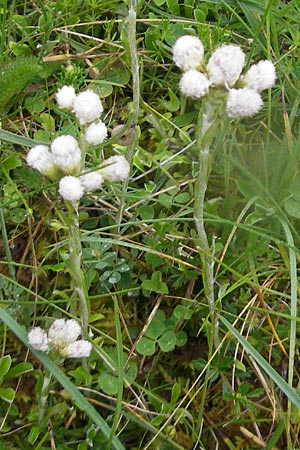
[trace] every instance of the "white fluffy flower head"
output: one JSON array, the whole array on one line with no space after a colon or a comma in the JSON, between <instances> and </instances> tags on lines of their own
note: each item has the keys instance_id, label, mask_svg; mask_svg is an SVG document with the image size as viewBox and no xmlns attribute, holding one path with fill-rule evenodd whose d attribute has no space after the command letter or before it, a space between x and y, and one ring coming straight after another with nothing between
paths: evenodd
<instances>
[{"instance_id":1,"label":"white fluffy flower head","mask_svg":"<svg viewBox=\"0 0 300 450\"><path fill-rule=\"evenodd\" d=\"M53 350L59 353L63 358L78 358L87 357L90 355L92 348L92 344L85 340L77 340L81 333L81 328L77 321L73 319L66 320L64 319L56 319L51 326L47 334L42 328L38 327L33 328L28 334L28 342L34 349L45 352L49 350Z\"/></svg>"},{"instance_id":2,"label":"white fluffy flower head","mask_svg":"<svg viewBox=\"0 0 300 450\"><path fill-rule=\"evenodd\" d=\"M107 128L105 124L101 121L90 124L86 130L85 134L85 138L88 143L93 145L97 145L103 143L107 136Z\"/></svg>"},{"instance_id":3,"label":"white fluffy flower head","mask_svg":"<svg viewBox=\"0 0 300 450\"><path fill-rule=\"evenodd\" d=\"M248 88L244 88L242 89L231 89L228 96L226 108L227 115L232 118L236 118L251 117L257 113L261 108L263 104L262 98L258 92L252 89Z\"/></svg>"},{"instance_id":4,"label":"white fluffy flower head","mask_svg":"<svg viewBox=\"0 0 300 450\"><path fill-rule=\"evenodd\" d=\"M78 358L87 357L90 355L92 348L92 344L89 342L85 340L80 340L73 342L64 347L61 351L62 356L66 357L67 358Z\"/></svg>"},{"instance_id":5,"label":"white fluffy flower head","mask_svg":"<svg viewBox=\"0 0 300 450\"><path fill-rule=\"evenodd\" d=\"M54 172L54 164L51 153L46 145L38 145L29 150L26 159L27 164L31 167L37 170L44 175L49 176Z\"/></svg>"},{"instance_id":6,"label":"white fluffy flower head","mask_svg":"<svg viewBox=\"0 0 300 450\"><path fill-rule=\"evenodd\" d=\"M261 60L256 64L251 66L250 68L243 78L243 80L249 88L253 89L259 92L265 89L272 87L275 83L276 77L276 73L274 65L271 61L267 60Z\"/></svg>"},{"instance_id":7,"label":"white fluffy flower head","mask_svg":"<svg viewBox=\"0 0 300 450\"><path fill-rule=\"evenodd\" d=\"M179 87L181 92L188 97L199 98L203 97L207 93L209 89L210 83L208 79L201 73L194 69L192 69L187 71L183 74L181 78Z\"/></svg>"},{"instance_id":8,"label":"white fluffy flower head","mask_svg":"<svg viewBox=\"0 0 300 450\"><path fill-rule=\"evenodd\" d=\"M217 49L211 56L208 62L207 66L207 70L209 74L209 78L212 84L220 85L221 84L227 84L231 86L237 81L240 76L245 63L245 55L239 46L228 44L230 45L224 45Z\"/></svg>"},{"instance_id":9,"label":"white fluffy flower head","mask_svg":"<svg viewBox=\"0 0 300 450\"><path fill-rule=\"evenodd\" d=\"M66 176L62 178L61 179L59 183L59 193L63 199L72 202L76 202L80 200L80 199L84 194L84 188L81 183L79 179L79 178L72 176Z\"/></svg>"},{"instance_id":10,"label":"white fluffy flower head","mask_svg":"<svg viewBox=\"0 0 300 450\"><path fill-rule=\"evenodd\" d=\"M104 161L105 167L99 170L104 179L110 181L118 181L122 180L123 181L127 179L129 175L130 167L129 163L124 156L120 155L114 155Z\"/></svg>"},{"instance_id":11,"label":"white fluffy flower head","mask_svg":"<svg viewBox=\"0 0 300 450\"><path fill-rule=\"evenodd\" d=\"M80 124L84 125L98 119L103 111L103 107L101 101L99 97L96 93L91 90L86 90L76 96L73 105L73 111L78 119Z\"/></svg>"},{"instance_id":12,"label":"white fluffy flower head","mask_svg":"<svg viewBox=\"0 0 300 450\"><path fill-rule=\"evenodd\" d=\"M60 88L56 94L56 100L59 107L69 109L67 110L72 110L74 101L76 97L75 90L73 86L69 86L65 85L61 88Z\"/></svg>"},{"instance_id":13,"label":"white fluffy flower head","mask_svg":"<svg viewBox=\"0 0 300 450\"><path fill-rule=\"evenodd\" d=\"M31 346L35 349L43 352L47 352L49 349L48 342L48 338L46 333L42 328L38 327L34 327L28 334L28 341Z\"/></svg>"},{"instance_id":14,"label":"white fluffy flower head","mask_svg":"<svg viewBox=\"0 0 300 450\"><path fill-rule=\"evenodd\" d=\"M76 174L80 170L81 164L81 151L78 145L77 141L73 136L69 135L63 135L53 140L51 147L52 158L55 165L62 171L67 175L70 174Z\"/></svg>"},{"instance_id":15,"label":"white fluffy flower head","mask_svg":"<svg viewBox=\"0 0 300 450\"><path fill-rule=\"evenodd\" d=\"M83 175L79 177L80 182L83 187L85 192L89 192L94 191L100 188L104 180L103 181L103 177L98 171L94 171Z\"/></svg>"},{"instance_id":16,"label":"white fluffy flower head","mask_svg":"<svg viewBox=\"0 0 300 450\"><path fill-rule=\"evenodd\" d=\"M201 63L203 59L204 55L204 48L202 43L198 37L188 35L184 35L179 38L175 43L172 49L173 55L173 59L176 65L184 71L197 68Z\"/></svg>"},{"instance_id":17,"label":"white fluffy flower head","mask_svg":"<svg viewBox=\"0 0 300 450\"><path fill-rule=\"evenodd\" d=\"M69 344L76 341L80 334L81 334L81 330L80 326L76 320L72 319L67 320L61 319L56 319L51 326L48 332L48 336L51 343L54 347L64 347Z\"/></svg>"}]
</instances>

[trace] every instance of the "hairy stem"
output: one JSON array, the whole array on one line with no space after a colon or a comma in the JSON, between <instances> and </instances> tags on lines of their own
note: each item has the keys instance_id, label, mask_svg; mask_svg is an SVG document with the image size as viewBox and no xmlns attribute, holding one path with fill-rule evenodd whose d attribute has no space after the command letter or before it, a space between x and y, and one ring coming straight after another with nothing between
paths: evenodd
<instances>
[{"instance_id":1,"label":"hairy stem","mask_svg":"<svg viewBox=\"0 0 300 450\"><path fill-rule=\"evenodd\" d=\"M80 315L83 331L87 333L89 314L89 303L88 294L81 265L82 251L78 211L75 205L66 201L66 205L68 210L69 245L70 263L69 269L71 277L71 284L74 294L80 300Z\"/></svg>"},{"instance_id":2,"label":"hairy stem","mask_svg":"<svg viewBox=\"0 0 300 450\"><path fill-rule=\"evenodd\" d=\"M130 0L127 20L128 26L128 41L131 65L131 69L133 93L132 103L131 118L130 132L134 134L133 142L127 146L126 158L131 166L132 160L139 136L138 135L138 122L140 106L140 73L136 40L136 0ZM126 192L128 188L128 179L123 184L118 215L117 219L117 223L120 224L124 213Z\"/></svg>"},{"instance_id":3,"label":"hairy stem","mask_svg":"<svg viewBox=\"0 0 300 450\"><path fill-rule=\"evenodd\" d=\"M47 405L47 402L50 389L50 385L52 376L47 370L44 375L43 382L40 395L39 402L39 422L41 423L44 417Z\"/></svg>"},{"instance_id":4,"label":"hairy stem","mask_svg":"<svg viewBox=\"0 0 300 450\"><path fill-rule=\"evenodd\" d=\"M207 300L211 316L212 329L214 345L217 346L219 342L218 331L218 321L216 315L214 289L214 259L213 250L209 244L204 222L204 205L211 164L211 155L210 151L211 137L210 136L214 122L213 118L215 109L213 105L207 102L200 111L198 121L196 133L196 143L199 153L199 169L196 181L194 195L194 217L198 238L198 243L202 265L202 275L204 292Z\"/></svg>"}]
</instances>

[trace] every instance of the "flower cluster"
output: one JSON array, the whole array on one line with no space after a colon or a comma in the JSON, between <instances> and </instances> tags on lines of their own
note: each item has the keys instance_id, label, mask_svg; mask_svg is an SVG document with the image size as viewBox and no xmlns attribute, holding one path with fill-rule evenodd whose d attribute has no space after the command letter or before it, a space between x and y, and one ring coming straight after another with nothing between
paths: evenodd
<instances>
[{"instance_id":1,"label":"flower cluster","mask_svg":"<svg viewBox=\"0 0 300 450\"><path fill-rule=\"evenodd\" d=\"M50 146L42 145L37 145L30 150L26 158L27 164L52 180L60 180L59 187L59 193L66 200L72 202L77 202L85 193L99 189L104 180L111 181L125 180L129 175L130 168L126 159L122 155L117 155L109 158L103 162L103 168L95 171L84 174L84 151L80 147L78 142L72 135L63 135L54 139ZM98 95L91 90L86 90L76 95L74 87L70 86L64 86L56 93L56 100L59 107L67 109L75 114L77 120L82 128L82 135L80 141L92 145L98 145L103 143L107 136L107 130L106 126L100 119L103 109L101 101Z\"/></svg>"},{"instance_id":2,"label":"flower cluster","mask_svg":"<svg viewBox=\"0 0 300 450\"><path fill-rule=\"evenodd\" d=\"M180 81L180 89L182 93L188 97L196 98L200 98L206 95L211 88L218 89L226 89L228 92L226 108L226 112L229 117L234 118L251 117L259 111L263 104L260 92L273 86L276 78L275 68L272 62L268 60L263 60L254 65L252 65L245 75L241 75L245 64L245 55L240 47L232 44L224 45L214 51L205 67L203 62L204 54L204 50L202 42L195 36L184 35L178 39L173 47L173 59L176 65L184 71Z\"/></svg>"},{"instance_id":3,"label":"flower cluster","mask_svg":"<svg viewBox=\"0 0 300 450\"><path fill-rule=\"evenodd\" d=\"M50 350L54 350L61 356L65 358L78 358L87 357L90 355L92 348L92 344L85 340L77 340L81 333L81 328L77 321L73 319L68 320L60 319L56 319L51 326L47 334L45 330L40 327L34 327L28 334L28 343L35 349L43 352L47 352Z\"/></svg>"}]
</instances>

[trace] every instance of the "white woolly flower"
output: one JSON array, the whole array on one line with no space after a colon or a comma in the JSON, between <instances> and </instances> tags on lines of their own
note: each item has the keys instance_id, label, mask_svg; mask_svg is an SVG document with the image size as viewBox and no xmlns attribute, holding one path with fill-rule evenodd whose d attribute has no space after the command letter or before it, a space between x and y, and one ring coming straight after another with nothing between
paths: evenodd
<instances>
[{"instance_id":1,"label":"white woolly flower","mask_svg":"<svg viewBox=\"0 0 300 450\"><path fill-rule=\"evenodd\" d=\"M209 80L201 73L194 69L186 71L181 78L179 87L181 92L188 97L199 98L203 96L208 92L210 84Z\"/></svg>"},{"instance_id":2,"label":"white woolly flower","mask_svg":"<svg viewBox=\"0 0 300 450\"><path fill-rule=\"evenodd\" d=\"M60 88L56 94L56 100L59 107L64 108L71 110L73 108L73 104L76 97L76 95L75 90L73 86L69 86L65 85L61 88Z\"/></svg>"},{"instance_id":3,"label":"white woolly flower","mask_svg":"<svg viewBox=\"0 0 300 450\"><path fill-rule=\"evenodd\" d=\"M49 348L48 345L48 340L46 332L41 328L39 327L34 327L28 334L28 341L31 346L35 349L43 352L47 352Z\"/></svg>"},{"instance_id":4,"label":"white woolly flower","mask_svg":"<svg viewBox=\"0 0 300 450\"><path fill-rule=\"evenodd\" d=\"M53 161L51 153L46 145L38 145L29 150L26 159L27 164L31 167L37 170L44 175L52 177L51 176L55 170Z\"/></svg>"},{"instance_id":5,"label":"white woolly flower","mask_svg":"<svg viewBox=\"0 0 300 450\"><path fill-rule=\"evenodd\" d=\"M59 347L64 347L69 344L75 342L81 333L81 328L77 321L73 319L66 320L62 319L56 319L51 326L48 332L48 336L52 346Z\"/></svg>"},{"instance_id":6,"label":"white woolly flower","mask_svg":"<svg viewBox=\"0 0 300 450\"><path fill-rule=\"evenodd\" d=\"M246 88L241 89L231 89L228 96L226 108L227 115L232 118L252 117L254 115L260 110L263 104L262 98L258 92L252 89Z\"/></svg>"},{"instance_id":7,"label":"white woolly flower","mask_svg":"<svg viewBox=\"0 0 300 450\"><path fill-rule=\"evenodd\" d=\"M96 93L91 90L86 90L76 96L73 105L73 111L78 119L80 124L84 125L93 121L99 118L103 110L103 106L99 97Z\"/></svg>"},{"instance_id":8,"label":"white woolly flower","mask_svg":"<svg viewBox=\"0 0 300 450\"><path fill-rule=\"evenodd\" d=\"M79 200L84 194L84 188L81 183L79 179L79 178L71 176L66 176L62 178L61 179L59 183L59 193L63 199L71 202L75 202Z\"/></svg>"},{"instance_id":9,"label":"white woolly flower","mask_svg":"<svg viewBox=\"0 0 300 450\"><path fill-rule=\"evenodd\" d=\"M86 192L87 192L93 191L99 189L103 182L103 177L99 172L95 171L91 172L83 175L79 177L80 182Z\"/></svg>"},{"instance_id":10,"label":"white woolly flower","mask_svg":"<svg viewBox=\"0 0 300 450\"><path fill-rule=\"evenodd\" d=\"M63 357L70 358L78 358L87 357L90 355L92 348L92 344L89 342L85 340L79 340L69 344L60 350Z\"/></svg>"},{"instance_id":11,"label":"white woolly flower","mask_svg":"<svg viewBox=\"0 0 300 450\"><path fill-rule=\"evenodd\" d=\"M209 74L209 78L212 84L227 84L231 86L237 81L241 74L245 61L245 55L239 46L228 44L230 45L224 45L217 49L211 56L208 62L207 66L207 70Z\"/></svg>"},{"instance_id":12,"label":"white woolly flower","mask_svg":"<svg viewBox=\"0 0 300 450\"><path fill-rule=\"evenodd\" d=\"M179 38L175 43L172 49L173 59L176 65L183 70L188 70L197 68L201 63L203 59L204 55L204 48L202 43L198 37L188 35L184 35Z\"/></svg>"},{"instance_id":13,"label":"white woolly flower","mask_svg":"<svg viewBox=\"0 0 300 450\"><path fill-rule=\"evenodd\" d=\"M130 166L128 162L124 156L120 155L111 156L111 157L104 161L105 167L99 170L99 171L105 180L112 181L126 180L129 176Z\"/></svg>"},{"instance_id":14,"label":"white woolly flower","mask_svg":"<svg viewBox=\"0 0 300 450\"><path fill-rule=\"evenodd\" d=\"M107 128L105 124L101 121L98 122L90 124L86 130L85 134L85 138L88 143L93 145L97 145L103 143L107 136Z\"/></svg>"},{"instance_id":15,"label":"white woolly flower","mask_svg":"<svg viewBox=\"0 0 300 450\"><path fill-rule=\"evenodd\" d=\"M250 68L243 78L243 81L246 83L247 87L251 88L259 92L265 89L267 89L273 86L275 82L276 78L276 74L274 65L271 61L267 60L263 60L252 66Z\"/></svg>"},{"instance_id":16,"label":"white woolly flower","mask_svg":"<svg viewBox=\"0 0 300 450\"><path fill-rule=\"evenodd\" d=\"M51 146L52 158L55 165L62 171L67 175L76 173L80 170L81 164L81 151L78 145L77 141L73 136L69 135L63 135L53 140Z\"/></svg>"}]
</instances>

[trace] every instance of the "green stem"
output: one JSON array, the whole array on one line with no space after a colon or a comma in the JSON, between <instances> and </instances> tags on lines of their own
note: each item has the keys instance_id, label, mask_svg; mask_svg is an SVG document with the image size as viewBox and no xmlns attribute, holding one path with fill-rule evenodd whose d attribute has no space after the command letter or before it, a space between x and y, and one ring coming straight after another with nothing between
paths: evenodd
<instances>
[{"instance_id":1,"label":"green stem","mask_svg":"<svg viewBox=\"0 0 300 450\"><path fill-rule=\"evenodd\" d=\"M0 206L0 225L2 233L3 242L6 258L7 264L8 262L8 267L11 278L15 281L16 281L16 275L14 263L12 258L9 244L8 239L5 221L4 215L2 206L1 208Z\"/></svg>"},{"instance_id":2,"label":"green stem","mask_svg":"<svg viewBox=\"0 0 300 450\"><path fill-rule=\"evenodd\" d=\"M126 157L131 167L132 164L132 160L138 141L139 136L137 131L140 106L140 73L136 40L136 0L130 0L127 20L128 26L128 42L130 55L132 82L133 92L131 116L131 122L130 131L134 133L134 140L127 148ZM123 183L117 220L117 224L121 223L125 207L125 200L128 187L128 179Z\"/></svg>"},{"instance_id":3,"label":"green stem","mask_svg":"<svg viewBox=\"0 0 300 450\"><path fill-rule=\"evenodd\" d=\"M215 108L211 103L207 102L200 111L198 119L196 134L196 143L199 153L199 170L195 185L194 196L194 216L195 224L198 236L198 243L202 267L202 275L204 292L207 300L211 316L213 338L215 347L217 347L219 342L218 323L216 315L214 289L214 264L213 249L210 247L204 223L204 205L207 186L211 168L211 155L210 150L211 136L210 136L214 123Z\"/></svg>"},{"instance_id":4,"label":"green stem","mask_svg":"<svg viewBox=\"0 0 300 450\"><path fill-rule=\"evenodd\" d=\"M39 401L39 423L41 423L45 415L45 411L46 411L48 397L50 389L51 378L52 378L51 374L47 369L45 374L44 374L42 387L41 390Z\"/></svg>"},{"instance_id":5,"label":"green stem","mask_svg":"<svg viewBox=\"0 0 300 450\"><path fill-rule=\"evenodd\" d=\"M74 294L80 301L80 314L83 331L86 333L88 328L89 310L90 309L89 304L88 294L81 265L82 254L81 237L80 235L79 218L78 210L75 204L65 201L68 211L69 246L70 264L69 270L71 277L71 284Z\"/></svg>"}]
</instances>

